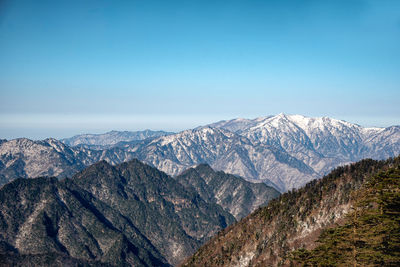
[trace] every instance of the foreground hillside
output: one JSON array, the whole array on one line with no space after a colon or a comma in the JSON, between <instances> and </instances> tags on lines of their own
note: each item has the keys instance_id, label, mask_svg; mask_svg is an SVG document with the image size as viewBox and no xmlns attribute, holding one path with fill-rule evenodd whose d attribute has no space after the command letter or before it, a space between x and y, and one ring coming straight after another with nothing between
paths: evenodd
<instances>
[{"instance_id":1,"label":"foreground hillside","mask_svg":"<svg viewBox=\"0 0 400 267\"><path fill-rule=\"evenodd\" d=\"M303 248L293 252L291 258L294 263L304 265L352 265L354 266L358 265L365 266L369 265L382 266L400 266L400 168L390 168L389 170L382 172L368 180L368 182L354 195L355 203L351 212L346 218L346 222L342 225L324 230L318 241L318 246L310 251Z\"/></svg>"},{"instance_id":2,"label":"foreground hillside","mask_svg":"<svg viewBox=\"0 0 400 267\"><path fill-rule=\"evenodd\" d=\"M261 208L234 225L220 232L190 258L184 262L182 266L276 266L283 265L288 266L292 264L309 266L314 265L330 266L342 263L343 266L353 265L354 261L364 264L396 266L400 263L399 246L399 179L400 157L385 161L363 160L357 163L344 167L338 168L322 179L310 182L303 188L286 193L271 201L267 207ZM324 233L321 237L319 247L316 242L322 232ZM349 220L348 213L356 220ZM331 227L337 227L332 230L323 231ZM352 237L356 237L356 241L351 242ZM352 207L357 207L354 213Z\"/></svg>"}]
</instances>

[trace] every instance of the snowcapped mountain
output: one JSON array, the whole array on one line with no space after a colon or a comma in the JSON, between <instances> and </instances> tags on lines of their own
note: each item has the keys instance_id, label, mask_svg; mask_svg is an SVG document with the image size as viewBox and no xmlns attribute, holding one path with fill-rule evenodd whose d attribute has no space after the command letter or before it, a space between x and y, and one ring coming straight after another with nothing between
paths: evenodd
<instances>
[{"instance_id":1,"label":"snowcapped mountain","mask_svg":"<svg viewBox=\"0 0 400 267\"><path fill-rule=\"evenodd\" d=\"M32 177L40 175L61 175L68 174L100 160L105 160L112 164L116 164L136 158L153 166L171 175L175 176L187 169L206 162L214 169L241 176L251 181L256 180L265 182L283 192L303 185L313 179L321 177L335 167L365 158L382 159L399 155L400 151L400 126L393 126L386 128L364 128L355 124L325 117L319 118L311 118L299 115L279 115L252 119L237 119L219 122L174 134L165 135L132 142L113 141L110 133L105 134L107 141L93 141L93 144L115 144L104 147L79 146L69 147L53 139L47 139L43 141L31 141L26 138L0 142L0 179L8 180L12 177ZM61 159L56 165L54 159ZM31 145L22 145L27 142Z\"/></svg>"},{"instance_id":2,"label":"snowcapped mountain","mask_svg":"<svg viewBox=\"0 0 400 267\"><path fill-rule=\"evenodd\" d=\"M400 126L392 126L382 129L372 129L370 133L367 136L364 141L366 147L361 151L365 158L368 155L373 158L383 158L397 156L400 152Z\"/></svg>"},{"instance_id":3,"label":"snowcapped mountain","mask_svg":"<svg viewBox=\"0 0 400 267\"><path fill-rule=\"evenodd\" d=\"M70 138L66 138L61 140L61 141L69 146L85 145L94 146L109 146L114 145L120 142L128 142L138 140L142 140L153 137L157 137L166 135L171 134L170 132L158 131L147 130L140 131L112 131L102 134L83 134L74 136Z\"/></svg>"},{"instance_id":4,"label":"snowcapped mountain","mask_svg":"<svg viewBox=\"0 0 400 267\"><path fill-rule=\"evenodd\" d=\"M325 117L319 118L311 118L299 115L286 115L281 113L275 116L267 117L248 121L248 127L240 127L247 123L242 121L238 122L235 120L225 122L216 126L232 129L239 128L235 132L246 137L254 143L270 145L283 150L311 167L313 170L321 175L330 171L333 167L369 157L375 159L383 159L389 157L397 156L400 152L400 126L395 126L384 128L364 128L358 125L343 121Z\"/></svg>"}]
</instances>

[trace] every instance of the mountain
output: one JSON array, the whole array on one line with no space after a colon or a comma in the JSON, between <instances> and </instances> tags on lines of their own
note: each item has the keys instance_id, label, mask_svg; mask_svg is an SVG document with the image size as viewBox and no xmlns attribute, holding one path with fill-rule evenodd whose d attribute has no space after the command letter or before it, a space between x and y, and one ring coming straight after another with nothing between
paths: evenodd
<instances>
[{"instance_id":1,"label":"mountain","mask_svg":"<svg viewBox=\"0 0 400 267\"><path fill-rule=\"evenodd\" d=\"M343 121L325 117L319 118L311 118L299 115L286 115L282 113L275 116L271 116L252 120L238 119L211 124L211 126L229 130L247 138L256 145L269 145L277 149L285 152L308 166L316 173L321 176L327 173L335 167L360 160L364 158L383 159L390 157L394 157L400 154L400 126L393 126L386 128L364 128L358 125ZM273 176L268 178L277 185L283 180L284 185L289 185L286 178ZM300 181L293 187L298 187L302 185ZM292 187L286 186L286 190Z\"/></svg>"},{"instance_id":2,"label":"mountain","mask_svg":"<svg viewBox=\"0 0 400 267\"><path fill-rule=\"evenodd\" d=\"M261 206L265 206L270 200L279 196L279 192L273 188L268 186L263 183L251 183L240 177L224 173L223 171L215 172L208 164L201 164L195 168L191 168L175 178L178 181L186 187L193 188L206 202L218 204L234 216L238 220L249 214L257 208Z\"/></svg>"},{"instance_id":3,"label":"mountain","mask_svg":"<svg viewBox=\"0 0 400 267\"><path fill-rule=\"evenodd\" d=\"M387 171L382 172L370 179L355 195L353 209L347 216L345 224L331 228L325 229L322 233L317 241L317 246L309 250L302 248L292 252L290 258L296 265L319 265L332 266L336 265L385 266L400 266L400 226L399 222L400 208L400 168L392 168Z\"/></svg>"},{"instance_id":4,"label":"mountain","mask_svg":"<svg viewBox=\"0 0 400 267\"><path fill-rule=\"evenodd\" d=\"M76 147L70 147L58 140L50 138L40 141L35 141L23 138L0 142L0 185L4 184L17 178L32 178L44 176L54 176L58 178L72 177L74 174L88 166L102 160L106 160L111 164L117 164L134 159L135 155L123 149L117 147L101 150L90 149L82 146Z\"/></svg>"},{"instance_id":5,"label":"mountain","mask_svg":"<svg viewBox=\"0 0 400 267\"><path fill-rule=\"evenodd\" d=\"M283 192L300 187L310 181L326 174L335 167L366 158L381 159L397 156L400 152L400 126L393 126L385 128L364 128L358 125L330 118L310 118L299 115L278 115L259 118L251 120L239 119L218 122L213 124L173 134L139 140L118 142L113 145L79 145L71 148L63 144L56 144L56 140L50 138L52 144L46 145L49 141L32 141L24 139L32 145L20 146L21 139L0 142L0 179L2 183L18 177L34 177L40 175L53 175L61 177L101 160L116 164L136 158L161 170L172 176L178 175L187 169L206 162L214 169L240 176L250 181L261 181ZM57 155L52 158L52 164L47 164L47 152L53 155L54 151ZM31 146L46 147L46 153L40 152L44 149L32 149ZM52 169L54 165L58 166L56 170ZM29 158L36 158L31 162ZM15 150L20 152L9 152Z\"/></svg>"},{"instance_id":6,"label":"mountain","mask_svg":"<svg viewBox=\"0 0 400 267\"><path fill-rule=\"evenodd\" d=\"M72 262L81 261L89 265L95 265L99 262L112 265L159 266L175 265L191 254L215 233L235 221L234 217L220 206L203 200L193 189L185 187L168 175L136 160L113 166L102 160L71 177L61 180L54 178L16 179L0 188L0 252L9 262L16 258L23 262L41 262L47 259L51 261Z\"/></svg>"},{"instance_id":7,"label":"mountain","mask_svg":"<svg viewBox=\"0 0 400 267\"><path fill-rule=\"evenodd\" d=\"M400 229L398 223L399 207L400 157L385 161L363 160L357 163L336 169L322 179L312 181L304 187L283 194L278 198L273 200L265 207L260 208L239 222L221 231L182 264L182 266L338 266L351 266L355 261L362 265L387 266L397 266L400 261L400 255L398 251L400 240L398 234ZM354 262L340 265L341 259L345 262L354 256ZM322 244L316 242L321 233L324 233L319 240ZM367 262L369 256L374 261Z\"/></svg>"},{"instance_id":8,"label":"mountain","mask_svg":"<svg viewBox=\"0 0 400 267\"><path fill-rule=\"evenodd\" d=\"M93 147L107 147L115 145L120 142L125 142L145 140L145 139L150 138L162 136L171 134L170 132L158 131L147 130L140 131L112 131L102 134L83 134L74 136L70 138L67 138L60 140L64 143L69 146L87 145Z\"/></svg>"},{"instance_id":9,"label":"mountain","mask_svg":"<svg viewBox=\"0 0 400 267\"><path fill-rule=\"evenodd\" d=\"M175 264L184 257L189 255L202 243L219 230L234 222L234 217L215 204L207 204L196 192L187 189L168 175L138 161L134 160L127 163L123 163L114 167L103 161L93 165L73 177L73 181L83 188L130 220L152 243L166 258L170 263Z\"/></svg>"},{"instance_id":10,"label":"mountain","mask_svg":"<svg viewBox=\"0 0 400 267\"><path fill-rule=\"evenodd\" d=\"M245 135L252 141L264 144L270 144L283 149L291 155L302 161L319 173L324 173L331 169L333 164L337 165L359 160L367 156L371 156L385 158L385 154L375 155L371 155L365 149L366 145L372 143L367 141L371 136L379 135L384 129L378 128L363 128L357 125L342 121L329 118L309 118L298 115L290 115L281 114L266 119L254 126L242 131L241 134ZM400 146L395 153L400 152Z\"/></svg>"},{"instance_id":11,"label":"mountain","mask_svg":"<svg viewBox=\"0 0 400 267\"><path fill-rule=\"evenodd\" d=\"M13 140L0 142L0 185L19 177L26 178L30 177L49 176L66 177L71 176L86 166L78 158L75 151L57 140L51 138L41 141L34 141L24 138L15 139Z\"/></svg>"},{"instance_id":12,"label":"mountain","mask_svg":"<svg viewBox=\"0 0 400 267\"><path fill-rule=\"evenodd\" d=\"M18 179L6 185L0 189L0 232L2 247L8 247L6 251L1 251L2 258L19 258L18 264L25 262L32 264L45 261L45 266L55 256L61 257L61 263L76 262L86 262L90 265L96 266L100 262L116 265L125 265L134 264L140 266L167 265L166 261L148 240L126 218L75 185L69 180L61 182L54 178L38 178L34 179Z\"/></svg>"}]
</instances>

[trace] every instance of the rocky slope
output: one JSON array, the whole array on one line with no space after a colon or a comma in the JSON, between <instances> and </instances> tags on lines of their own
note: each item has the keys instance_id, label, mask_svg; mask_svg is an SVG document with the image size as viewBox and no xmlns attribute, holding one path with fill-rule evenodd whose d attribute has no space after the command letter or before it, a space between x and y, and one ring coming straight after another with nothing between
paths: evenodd
<instances>
[{"instance_id":1,"label":"rocky slope","mask_svg":"<svg viewBox=\"0 0 400 267\"><path fill-rule=\"evenodd\" d=\"M78 173L71 179L58 180L53 178L19 179L5 185L0 190L0 253L7 263L20 258L19 263L48 261L63 262L82 262L89 265L94 265L98 262L115 265L153 266L174 265L192 253L213 234L235 221L234 217L217 204L204 201L193 189L186 188L168 175L138 161L134 160L113 167L104 161L97 163Z\"/></svg>"},{"instance_id":2,"label":"rocky slope","mask_svg":"<svg viewBox=\"0 0 400 267\"><path fill-rule=\"evenodd\" d=\"M310 250L303 248L297 250L291 253L290 259L295 265L312 266L400 266L400 225L399 221L400 213L400 168L393 167L370 178L354 195L355 202L351 211L346 217L345 223L324 230L317 241L317 246Z\"/></svg>"},{"instance_id":3,"label":"rocky slope","mask_svg":"<svg viewBox=\"0 0 400 267\"><path fill-rule=\"evenodd\" d=\"M343 224L346 220L346 214L350 213L357 197L356 192L364 187L368 187L372 176L379 172L393 168L399 170L400 166L400 157L384 161L364 160L348 166L338 168L322 179L310 182L303 188L286 193L269 203L267 207L260 208L236 224L225 229L212 238L206 245L201 248L191 257L184 262L182 266L289 266L293 263L290 259L292 251L296 249L312 249L316 247L316 241L323 229L338 224ZM386 200L396 204L399 198L392 198ZM397 175L391 179L400 179ZM398 188L393 189L398 192Z\"/></svg>"},{"instance_id":4,"label":"rocky slope","mask_svg":"<svg viewBox=\"0 0 400 267\"><path fill-rule=\"evenodd\" d=\"M178 181L186 187L192 188L206 201L210 203L215 203L221 206L230 213L238 220L249 214L257 208L261 206L265 206L270 200L279 196L279 192L273 188L268 186L263 183L251 183L239 177L225 173L221 171L215 172L208 164L201 164L195 168L191 168L175 178Z\"/></svg>"}]
</instances>

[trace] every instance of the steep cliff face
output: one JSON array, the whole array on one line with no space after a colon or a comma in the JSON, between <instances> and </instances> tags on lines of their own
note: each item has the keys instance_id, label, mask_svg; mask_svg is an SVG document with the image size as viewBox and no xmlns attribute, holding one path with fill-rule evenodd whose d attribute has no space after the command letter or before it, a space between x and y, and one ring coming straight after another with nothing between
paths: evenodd
<instances>
[{"instance_id":1,"label":"steep cliff face","mask_svg":"<svg viewBox=\"0 0 400 267\"><path fill-rule=\"evenodd\" d=\"M182 266L269 266L290 265L289 257L293 250L301 248L311 249L316 246L316 241L324 228L343 223L355 202L353 194L363 186L370 177L378 172L392 167L399 168L400 157L393 160L381 161L366 160L344 167L338 168L322 179L310 182L303 188L283 194L278 198L270 202L267 207L260 208L236 224L231 226L220 232L190 258L184 262Z\"/></svg>"}]
</instances>

